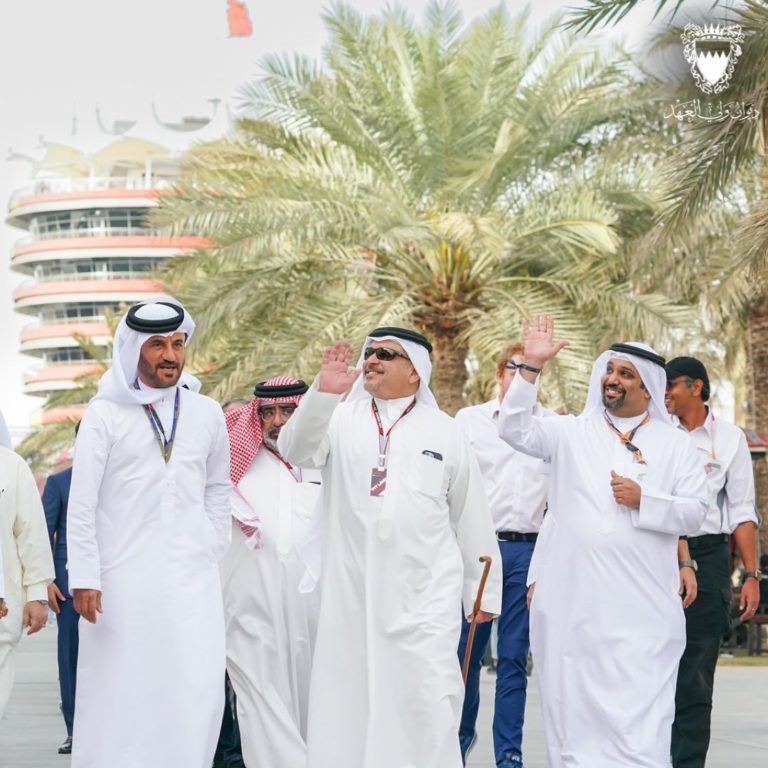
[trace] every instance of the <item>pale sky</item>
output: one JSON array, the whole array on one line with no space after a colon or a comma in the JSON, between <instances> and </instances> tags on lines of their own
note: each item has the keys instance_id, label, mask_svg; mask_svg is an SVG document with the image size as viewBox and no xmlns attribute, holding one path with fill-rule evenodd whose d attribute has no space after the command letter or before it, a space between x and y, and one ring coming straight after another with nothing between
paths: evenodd
<instances>
[{"instance_id":1,"label":"pale sky","mask_svg":"<svg viewBox=\"0 0 768 768\"><path fill-rule=\"evenodd\" d=\"M245 0L254 28L250 38L228 38L225 0L5 0L0 3L0 101L3 117L0 123L0 205L4 221L10 192L29 183L27 164L5 160L10 148L25 154L33 151L41 136L53 141L66 137L75 110L97 104L105 120L129 119L153 101L164 119L171 121L188 114L208 114L208 98L223 98L236 110L238 87L258 73L258 62L269 53L297 52L317 58L326 39L320 12L330 4L324 0ZM19 331L31 318L12 313L12 289L27 277L10 272L8 266L11 246L23 233L3 225L0 229L0 345L0 406L16 440L27 430L30 416L44 401L22 395L22 373L36 364L36 360L18 353ZM460 0L456 3L468 21L500 5L499 0ZM539 21L570 3L534 0L532 16ZM365 13L378 13L389 4L386 0L355 0L349 4ZM427 0L408 0L404 5L420 20ZM504 4L512 15L525 9L525 3L506 0Z\"/></svg>"}]
</instances>

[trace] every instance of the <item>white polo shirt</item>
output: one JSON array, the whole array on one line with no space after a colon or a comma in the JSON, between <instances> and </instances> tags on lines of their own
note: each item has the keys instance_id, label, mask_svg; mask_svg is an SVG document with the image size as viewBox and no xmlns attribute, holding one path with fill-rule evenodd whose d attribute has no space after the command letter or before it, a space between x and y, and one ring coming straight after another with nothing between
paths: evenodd
<instances>
[{"instance_id":1,"label":"white polo shirt","mask_svg":"<svg viewBox=\"0 0 768 768\"><path fill-rule=\"evenodd\" d=\"M703 425L688 432L700 455L707 476L709 495L709 505L704 523L695 536L723 533L731 534L739 524L750 521L759 526L756 510L753 467L745 435L741 429L716 417L709 407L707 417ZM678 427L686 432L685 427L678 421Z\"/></svg>"}]
</instances>

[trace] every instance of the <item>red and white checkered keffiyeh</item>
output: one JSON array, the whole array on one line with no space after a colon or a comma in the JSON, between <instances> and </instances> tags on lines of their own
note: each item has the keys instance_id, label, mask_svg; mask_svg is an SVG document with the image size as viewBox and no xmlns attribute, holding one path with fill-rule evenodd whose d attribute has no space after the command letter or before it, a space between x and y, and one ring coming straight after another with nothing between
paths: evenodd
<instances>
[{"instance_id":1,"label":"red and white checkered keffiyeh","mask_svg":"<svg viewBox=\"0 0 768 768\"><path fill-rule=\"evenodd\" d=\"M283 397L265 398L255 397L250 403L225 415L230 447L230 478L236 492L233 497L234 517L254 548L258 548L261 544L260 519L254 514L248 515L243 507L250 507L244 497L237 490L237 486L263 444L263 432L259 415L259 408L266 406L280 404L299 404L302 395L291 395ZM285 386L298 384L299 380L286 376L276 376L262 383L267 386Z\"/></svg>"}]
</instances>

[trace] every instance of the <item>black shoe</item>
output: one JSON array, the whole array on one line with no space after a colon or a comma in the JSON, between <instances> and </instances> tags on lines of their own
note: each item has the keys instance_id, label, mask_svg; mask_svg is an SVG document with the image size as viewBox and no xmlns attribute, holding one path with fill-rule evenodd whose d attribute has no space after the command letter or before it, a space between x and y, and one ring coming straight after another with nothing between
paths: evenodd
<instances>
[{"instance_id":1,"label":"black shoe","mask_svg":"<svg viewBox=\"0 0 768 768\"><path fill-rule=\"evenodd\" d=\"M64 742L59 746L58 751L59 754L71 754L72 750L72 737L68 736Z\"/></svg>"}]
</instances>

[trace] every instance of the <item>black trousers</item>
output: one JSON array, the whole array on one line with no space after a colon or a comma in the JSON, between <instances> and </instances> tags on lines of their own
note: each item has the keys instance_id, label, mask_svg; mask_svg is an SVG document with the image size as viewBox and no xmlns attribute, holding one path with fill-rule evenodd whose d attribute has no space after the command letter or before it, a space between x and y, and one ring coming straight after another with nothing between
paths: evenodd
<instances>
[{"instance_id":1,"label":"black trousers","mask_svg":"<svg viewBox=\"0 0 768 768\"><path fill-rule=\"evenodd\" d=\"M241 749L241 742L239 726L236 716L236 699L228 676L225 672L225 705L219 739L214 757L213 768L244 768L244 764Z\"/></svg>"},{"instance_id":2,"label":"black trousers","mask_svg":"<svg viewBox=\"0 0 768 768\"><path fill-rule=\"evenodd\" d=\"M672 759L674 768L704 768L710 740L710 726L715 670L722 638L729 632L731 592L730 575L730 554L728 537L711 537L689 538L690 555L698 562L698 597L686 611L686 647L679 666L676 693L676 709L672 732Z\"/></svg>"}]
</instances>

